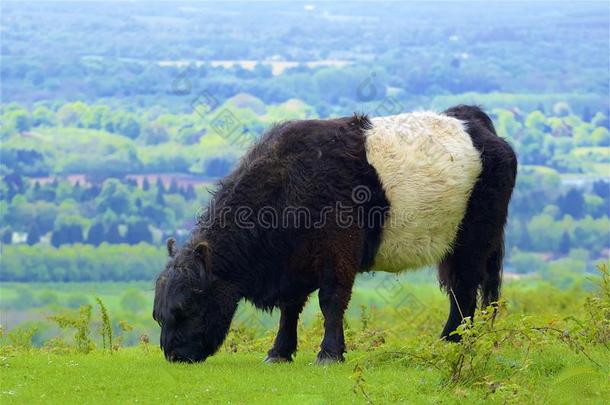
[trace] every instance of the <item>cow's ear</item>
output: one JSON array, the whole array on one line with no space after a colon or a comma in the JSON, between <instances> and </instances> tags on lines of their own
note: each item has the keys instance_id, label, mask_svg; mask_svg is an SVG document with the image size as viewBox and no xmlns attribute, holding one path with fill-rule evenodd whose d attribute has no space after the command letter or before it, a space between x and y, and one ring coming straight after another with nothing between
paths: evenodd
<instances>
[{"instance_id":1,"label":"cow's ear","mask_svg":"<svg viewBox=\"0 0 610 405\"><path fill-rule=\"evenodd\" d=\"M175 244L176 242L174 238L168 238L166 242L166 243L168 254L170 257L174 257L175 255Z\"/></svg>"},{"instance_id":2,"label":"cow's ear","mask_svg":"<svg viewBox=\"0 0 610 405\"><path fill-rule=\"evenodd\" d=\"M194 251L195 255L201 259L202 259L204 266L204 271L210 274L211 270L210 264L211 260L211 250L208 241L204 241L197 244Z\"/></svg>"}]
</instances>

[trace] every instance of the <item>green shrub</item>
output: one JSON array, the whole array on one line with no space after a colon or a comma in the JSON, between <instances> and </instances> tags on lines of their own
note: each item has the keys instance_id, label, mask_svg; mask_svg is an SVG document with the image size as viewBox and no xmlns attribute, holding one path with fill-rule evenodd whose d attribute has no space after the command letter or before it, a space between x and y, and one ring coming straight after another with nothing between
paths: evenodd
<instances>
[{"instance_id":1,"label":"green shrub","mask_svg":"<svg viewBox=\"0 0 610 405\"><path fill-rule=\"evenodd\" d=\"M91 305L82 305L77 313L67 313L50 316L49 319L55 322L59 328L64 330L75 329L74 338L74 343L77 350L82 353L88 353L93 350L95 346L90 336L90 325L92 309Z\"/></svg>"},{"instance_id":2,"label":"green shrub","mask_svg":"<svg viewBox=\"0 0 610 405\"><path fill-rule=\"evenodd\" d=\"M11 345L16 348L28 350L32 348L32 340L34 336L38 330L36 327L21 326L16 328L6 334Z\"/></svg>"}]
</instances>

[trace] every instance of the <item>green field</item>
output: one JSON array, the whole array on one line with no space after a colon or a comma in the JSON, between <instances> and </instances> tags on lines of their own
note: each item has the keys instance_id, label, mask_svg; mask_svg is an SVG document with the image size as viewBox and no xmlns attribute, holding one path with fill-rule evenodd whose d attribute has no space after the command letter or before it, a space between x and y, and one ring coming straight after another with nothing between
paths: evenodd
<instances>
[{"instance_id":1,"label":"green field","mask_svg":"<svg viewBox=\"0 0 610 405\"><path fill-rule=\"evenodd\" d=\"M263 353L219 354L200 365L167 364L157 349L146 353L140 348L126 349L112 355L97 352L89 355L60 355L35 352L5 354L1 360L0 398L3 403L80 403L136 402L149 403L162 401L172 403L194 402L213 403L303 403L310 404L333 403L386 403L391 402L414 403L460 403L467 400L473 403L503 403L507 401L534 403L602 403L610 397L609 367L599 370L586 359L559 345L531 353L529 371L513 373L505 384L500 376L490 376L489 381L479 384L447 384L441 371L425 366L410 358L408 351L381 349L370 352L350 352L347 363L322 367L312 364L313 352L300 353L293 364L266 365L262 361ZM501 351L493 361L502 361L503 356L511 358L511 351ZM595 353L602 357L604 348Z\"/></svg>"},{"instance_id":2,"label":"green field","mask_svg":"<svg viewBox=\"0 0 610 405\"><path fill-rule=\"evenodd\" d=\"M247 307L241 310L220 352L201 364L169 364L164 360L154 335L148 336L150 317L148 307L130 316L122 307L120 293L140 285L100 284L93 293L106 301L114 340L111 346L103 337L104 326L99 305L90 299L91 319L79 324L78 309L46 309L76 322L67 327L49 326L45 334L56 333L53 338L32 344L32 328L55 322L48 318L3 331L0 353L0 402L5 403L63 403L134 402L291 403L459 403L467 400L473 403L607 403L610 393L610 277L605 266L600 277L593 276L562 289L543 282L523 279L508 281L497 317L493 320L490 311L479 311L473 321L461 326L462 344L447 344L437 337L446 315L446 299L425 273L400 279L364 278L358 285L345 325L348 350L345 364L319 366L314 363L323 328L315 300L309 303L299 330L299 350L293 364L264 364L263 359L274 338L275 317L258 313ZM66 285L54 287L60 303L76 289L86 294L85 284ZM49 285L31 285L33 299L38 299ZM12 289L24 286L3 285L11 303L17 296ZM125 330L118 321L127 317L134 330ZM133 336L145 335L132 346Z\"/></svg>"}]
</instances>

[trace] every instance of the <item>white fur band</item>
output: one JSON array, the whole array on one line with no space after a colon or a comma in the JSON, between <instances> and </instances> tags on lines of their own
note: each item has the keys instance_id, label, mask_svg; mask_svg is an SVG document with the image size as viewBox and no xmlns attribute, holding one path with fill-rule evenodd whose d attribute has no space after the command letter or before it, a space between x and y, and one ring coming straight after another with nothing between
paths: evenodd
<instances>
[{"instance_id":1,"label":"white fur band","mask_svg":"<svg viewBox=\"0 0 610 405\"><path fill-rule=\"evenodd\" d=\"M462 122L454 118L432 112L416 112L372 119L372 128L366 131L366 149L368 161L376 170L390 205L390 212L383 229L381 243L372 270L395 272L436 264L450 251L466 209L471 192L482 169L480 156Z\"/></svg>"}]
</instances>

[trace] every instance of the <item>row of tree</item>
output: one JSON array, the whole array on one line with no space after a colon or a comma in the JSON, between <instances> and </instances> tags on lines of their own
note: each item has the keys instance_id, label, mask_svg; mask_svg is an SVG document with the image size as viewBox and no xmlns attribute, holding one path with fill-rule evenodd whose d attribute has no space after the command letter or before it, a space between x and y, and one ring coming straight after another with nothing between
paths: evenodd
<instances>
[{"instance_id":1,"label":"row of tree","mask_svg":"<svg viewBox=\"0 0 610 405\"><path fill-rule=\"evenodd\" d=\"M3 254L0 275L0 281L31 282L124 281L153 280L155 275L160 272L167 258L167 253L165 248L142 243L134 246L123 244L112 245L104 243L97 247L81 244L67 245L56 248L49 246L8 245L3 247Z\"/></svg>"},{"instance_id":2,"label":"row of tree","mask_svg":"<svg viewBox=\"0 0 610 405\"><path fill-rule=\"evenodd\" d=\"M189 114L167 114L154 109L136 113L112 109L103 105L88 105L81 102L59 105L55 111L40 105L31 111L15 104L2 106L0 113L0 137L5 140L0 155L0 169L5 174L13 173L29 176L42 176L54 173L83 174L99 178L137 173L187 173L216 177L225 175L252 141L258 137L271 122L297 118L315 118L316 114L310 106L302 102L292 102L277 106L267 106L260 100L245 93L223 104L218 104L204 116L198 113L201 106L195 106ZM508 139L517 151L521 164L548 166L562 173L581 173L590 172L609 162L607 148L610 144L610 123L608 115L602 112L588 113L586 119L575 114L567 103L559 102L547 113L541 105L538 110L527 112L516 109L495 109L489 112L500 135ZM118 127L106 123L121 119L129 114L144 130L133 138ZM83 149L96 156L93 160L83 158ZM45 110L46 121L37 118ZM37 126L29 132L30 122L35 122ZM381 111L380 113L401 112L402 108L396 111Z\"/></svg>"},{"instance_id":3,"label":"row of tree","mask_svg":"<svg viewBox=\"0 0 610 405\"><path fill-rule=\"evenodd\" d=\"M22 179L22 181L9 186L4 182L0 182L2 197L0 201L1 215L3 227L0 232L4 244L20 241L33 245L41 241L56 246L78 243L84 243L97 246L103 242L136 244L140 242L157 243L165 237L165 229L174 230L189 226L185 219L193 221L197 210L207 197L207 191L200 186L200 197L192 185L180 186L174 178L166 188L160 179L154 185L144 178L140 187L133 179L108 179L100 184L95 183L82 185L56 180L43 184Z\"/></svg>"}]
</instances>

